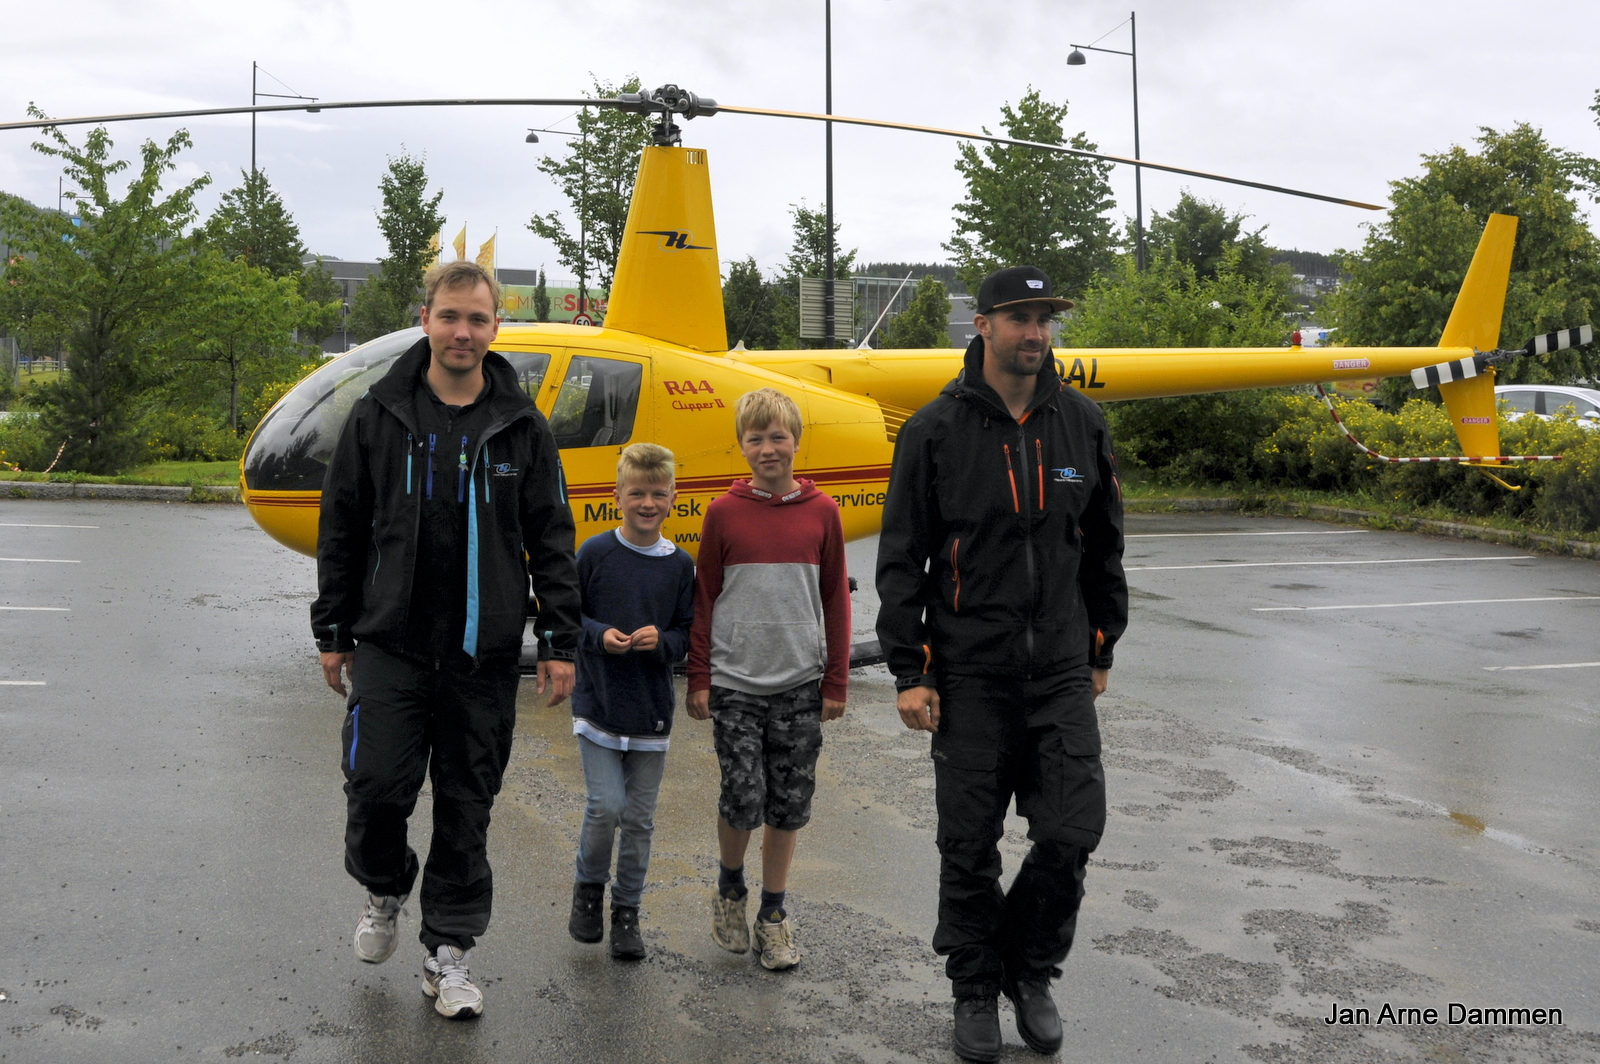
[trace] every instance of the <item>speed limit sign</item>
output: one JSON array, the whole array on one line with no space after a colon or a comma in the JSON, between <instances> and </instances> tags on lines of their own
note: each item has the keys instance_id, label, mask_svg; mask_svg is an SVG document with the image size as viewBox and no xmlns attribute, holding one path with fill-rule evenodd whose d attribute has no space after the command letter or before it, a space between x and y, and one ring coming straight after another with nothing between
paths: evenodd
<instances>
[{"instance_id":1,"label":"speed limit sign","mask_svg":"<svg viewBox=\"0 0 1600 1064\"><path fill-rule=\"evenodd\" d=\"M595 324L593 320L587 313L581 312L575 314L570 322L575 325L592 326Z\"/></svg>"}]
</instances>

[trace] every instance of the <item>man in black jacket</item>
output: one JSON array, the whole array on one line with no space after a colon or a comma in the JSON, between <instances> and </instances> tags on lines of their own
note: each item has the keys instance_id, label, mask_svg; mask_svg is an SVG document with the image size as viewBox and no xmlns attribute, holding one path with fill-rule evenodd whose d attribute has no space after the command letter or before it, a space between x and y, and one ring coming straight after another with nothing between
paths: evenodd
<instances>
[{"instance_id":1,"label":"man in black jacket","mask_svg":"<svg viewBox=\"0 0 1600 1064\"><path fill-rule=\"evenodd\" d=\"M359 960L381 964L396 948L398 914L418 875L418 858L406 842L406 827L425 776L433 783L433 835L422 879L420 939L426 950L423 989L445 1017L477 1016L483 1009L483 992L470 979L470 950L489 923L493 889L486 842L491 808L509 758L530 577L539 606L540 657L536 689L558 704L573 688L573 658L581 628L571 518L553 435L506 360L487 351L498 330L499 287L490 273L470 262L455 262L430 273L421 318L426 334L355 404L337 442L324 482L318 537L319 595L310 612L327 685L345 695L344 673L350 678L341 763L347 782L346 869L369 893L353 942Z\"/></svg>"},{"instance_id":2,"label":"man in black jacket","mask_svg":"<svg viewBox=\"0 0 1600 1064\"><path fill-rule=\"evenodd\" d=\"M1105 793L1094 699L1105 690L1115 642L1126 624L1121 498L1109 433L1097 405L1061 380L1050 350L1050 320L1071 301L1052 297L1049 276L1032 267L1013 267L991 275L979 288L975 337L960 375L903 425L898 434L877 562L878 634L897 682L899 715L909 728L932 731L941 869L939 919L933 942L954 985L956 1052L968 1060L993 1061L1000 1055L997 995L1011 998L1023 1039L1037 1052L1054 1053L1063 1039L1050 984L1071 947L1087 861L1105 826ZM1034 842L1008 893L1001 890L998 842L1012 796Z\"/></svg>"}]
</instances>

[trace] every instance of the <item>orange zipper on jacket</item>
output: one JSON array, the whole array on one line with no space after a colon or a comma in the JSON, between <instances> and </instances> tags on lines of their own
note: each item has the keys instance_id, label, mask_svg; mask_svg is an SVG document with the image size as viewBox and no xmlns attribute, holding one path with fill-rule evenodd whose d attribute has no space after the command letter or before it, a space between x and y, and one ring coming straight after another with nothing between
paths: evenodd
<instances>
[{"instance_id":1,"label":"orange zipper on jacket","mask_svg":"<svg viewBox=\"0 0 1600 1064\"><path fill-rule=\"evenodd\" d=\"M954 540L951 550L950 559L954 575L955 587L953 606L953 612L959 612L959 601L961 589L961 581L959 568L958 555L960 541L959 537Z\"/></svg>"},{"instance_id":2,"label":"orange zipper on jacket","mask_svg":"<svg viewBox=\"0 0 1600 1064\"><path fill-rule=\"evenodd\" d=\"M1044 492L1042 448L1042 440L1035 438L1038 479L1038 507L1042 512L1045 508L1044 501Z\"/></svg>"},{"instance_id":3,"label":"orange zipper on jacket","mask_svg":"<svg viewBox=\"0 0 1600 1064\"><path fill-rule=\"evenodd\" d=\"M1014 512L1020 513L1020 504L1015 474L1009 444L1003 444L1008 468L1008 474L1014 506Z\"/></svg>"}]
</instances>

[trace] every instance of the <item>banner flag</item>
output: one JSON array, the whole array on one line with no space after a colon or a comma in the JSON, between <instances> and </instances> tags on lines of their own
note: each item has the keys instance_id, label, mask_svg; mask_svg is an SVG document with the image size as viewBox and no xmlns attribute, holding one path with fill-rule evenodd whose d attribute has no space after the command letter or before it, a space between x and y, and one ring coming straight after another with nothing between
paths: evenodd
<instances>
[{"instance_id":1,"label":"banner flag","mask_svg":"<svg viewBox=\"0 0 1600 1064\"><path fill-rule=\"evenodd\" d=\"M462 229L453 242L453 247L456 253L457 260L461 260L465 258L466 248L466 227L464 224Z\"/></svg>"}]
</instances>

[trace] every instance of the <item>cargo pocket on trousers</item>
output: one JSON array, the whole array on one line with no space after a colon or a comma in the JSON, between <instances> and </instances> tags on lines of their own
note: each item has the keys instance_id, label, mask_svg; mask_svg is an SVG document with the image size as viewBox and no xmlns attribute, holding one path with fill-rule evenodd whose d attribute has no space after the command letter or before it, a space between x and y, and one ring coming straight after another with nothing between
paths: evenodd
<instances>
[{"instance_id":1,"label":"cargo pocket on trousers","mask_svg":"<svg viewBox=\"0 0 1600 1064\"><path fill-rule=\"evenodd\" d=\"M1098 734L1091 736L1052 736L1040 751L1041 795L1050 809L1040 810L1046 823L1030 822L1030 837L1049 837L1092 850L1103 835L1107 819L1105 779L1100 757Z\"/></svg>"},{"instance_id":2,"label":"cargo pocket on trousers","mask_svg":"<svg viewBox=\"0 0 1600 1064\"><path fill-rule=\"evenodd\" d=\"M930 753L935 769L936 805L938 815L937 840L940 851L955 849L988 849L999 836L1005 810L1000 794L997 751L990 747L944 742L934 733Z\"/></svg>"}]
</instances>

